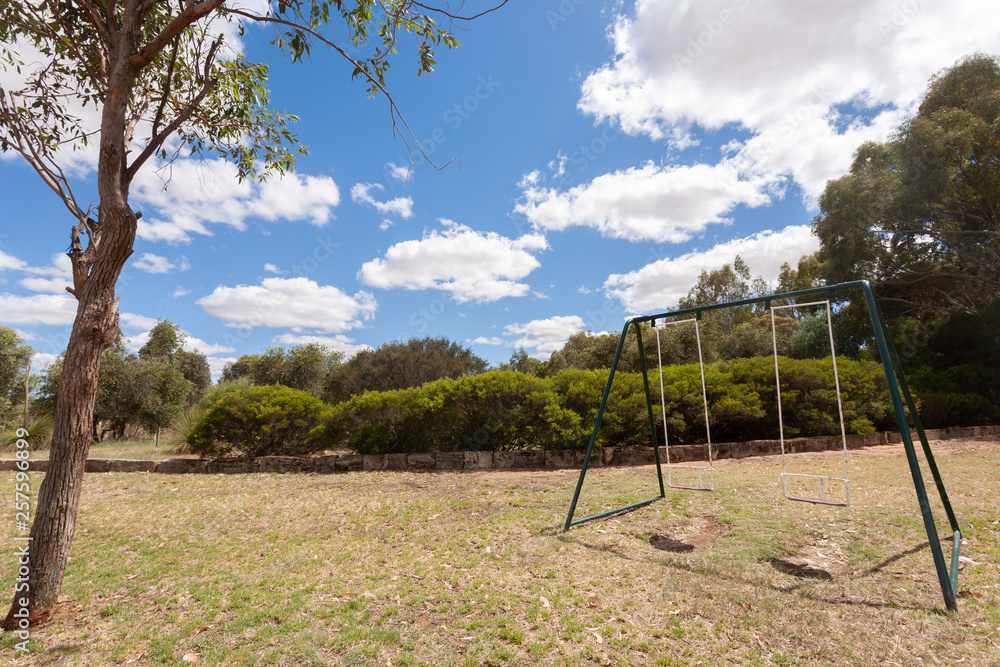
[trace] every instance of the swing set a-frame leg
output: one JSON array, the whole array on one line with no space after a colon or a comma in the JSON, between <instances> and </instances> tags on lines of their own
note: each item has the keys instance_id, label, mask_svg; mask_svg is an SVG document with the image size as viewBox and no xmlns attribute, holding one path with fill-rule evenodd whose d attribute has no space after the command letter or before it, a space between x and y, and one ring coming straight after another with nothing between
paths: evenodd
<instances>
[{"instance_id":1,"label":"swing set a-frame leg","mask_svg":"<svg viewBox=\"0 0 1000 667\"><path fill-rule=\"evenodd\" d=\"M665 497L665 493L654 419L652 411L645 356L642 343L640 324L631 320L624 325L597 413L593 430L588 445L579 477L564 525L564 532L576 525L639 508ZM595 446L599 429L629 328L634 323L636 331L646 398L648 417L652 434L660 495L621 507L578 519L574 519L575 512L584 481Z\"/></svg>"},{"instance_id":2,"label":"swing set a-frame leg","mask_svg":"<svg viewBox=\"0 0 1000 667\"><path fill-rule=\"evenodd\" d=\"M913 399L901 370L900 362L888 333L888 328L870 285L864 281L863 288L887 382L924 524L946 606L949 610L957 611L957 579L961 538L961 532L930 447ZM953 532L951 567L950 574L944 555L917 457L903 403L904 399L921 443L924 454Z\"/></svg>"}]
</instances>

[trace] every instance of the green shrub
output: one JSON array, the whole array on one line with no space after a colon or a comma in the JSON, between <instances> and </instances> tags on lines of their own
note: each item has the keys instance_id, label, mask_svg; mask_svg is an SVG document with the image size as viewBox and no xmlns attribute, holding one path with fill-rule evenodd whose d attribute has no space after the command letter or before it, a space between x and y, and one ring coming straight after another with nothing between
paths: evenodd
<instances>
[{"instance_id":1,"label":"green shrub","mask_svg":"<svg viewBox=\"0 0 1000 667\"><path fill-rule=\"evenodd\" d=\"M608 371L565 369L546 379L511 371L496 371L428 383L416 389L364 393L334 407L328 420L328 437L361 453L415 452L488 449L585 448L607 383ZM778 438L779 430L773 356L761 356L705 365L712 440L718 442ZM786 437L840 434L831 359L794 359L779 356L784 424ZM650 397L658 444L663 444L663 422L665 413L670 445L700 443L706 441L705 412L699 364L667 365L662 370L663 406L661 402L660 376L654 368L649 373ZM841 358L838 363L846 431L859 434L896 427L881 364ZM600 447L650 446L649 415L641 373L618 372L611 387L596 444ZM955 405L966 412L985 409L971 401Z\"/></svg>"},{"instance_id":2,"label":"green shrub","mask_svg":"<svg viewBox=\"0 0 1000 667\"><path fill-rule=\"evenodd\" d=\"M491 371L484 373L434 381L417 388L381 392L370 391L335 406L327 423L330 437L361 453L539 449L577 447L584 434L577 414L561 405L559 396L551 390L547 380L512 371Z\"/></svg>"},{"instance_id":3,"label":"green shrub","mask_svg":"<svg viewBox=\"0 0 1000 667\"><path fill-rule=\"evenodd\" d=\"M32 450L41 450L50 448L54 424L53 418L48 415L35 415L30 418L27 427L28 435L25 439ZM14 427L0 434L0 452L11 452L16 451L16 443L20 438L17 434L19 427Z\"/></svg>"},{"instance_id":4,"label":"green shrub","mask_svg":"<svg viewBox=\"0 0 1000 667\"><path fill-rule=\"evenodd\" d=\"M310 454L322 448L326 440L325 416L328 411L327 406L307 392L278 385L230 387L220 394L193 422L186 440L192 452L207 456L245 455L249 456Z\"/></svg>"}]
</instances>

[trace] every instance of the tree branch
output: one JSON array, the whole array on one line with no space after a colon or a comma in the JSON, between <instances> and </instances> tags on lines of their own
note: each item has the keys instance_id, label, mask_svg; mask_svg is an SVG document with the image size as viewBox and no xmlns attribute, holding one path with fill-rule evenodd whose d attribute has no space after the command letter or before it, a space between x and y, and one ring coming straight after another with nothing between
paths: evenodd
<instances>
[{"instance_id":1,"label":"tree branch","mask_svg":"<svg viewBox=\"0 0 1000 667\"><path fill-rule=\"evenodd\" d=\"M180 41L179 36L173 41L167 72L167 78L161 96L160 101L152 123L151 137L155 137L158 133L164 110L170 95L176 63L176 60Z\"/></svg>"},{"instance_id":2,"label":"tree branch","mask_svg":"<svg viewBox=\"0 0 1000 667\"><path fill-rule=\"evenodd\" d=\"M505 5L510 0L502 0L500 4L472 16L468 17L453 14L442 9L428 6L414 0L411 0L411 4L422 8L430 12L439 14L447 17L452 20L471 21L480 17L498 10Z\"/></svg>"},{"instance_id":3,"label":"tree branch","mask_svg":"<svg viewBox=\"0 0 1000 667\"><path fill-rule=\"evenodd\" d=\"M427 155L406 121L394 99L383 85L360 63L347 54L344 50L311 27L274 17L266 17L252 14L244 10L227 8L227 13L240 16L256 22L283 25L308 34L334 50L358 69L378 91L385 95L390 105L390 112L394 131L398 131L397 118L418 148L421 154L428 163L437 170L442 169L456 160L450 160L443 165L439 166ZM413 161L413 154L404 136L404 142Z\"/></svg>"},{"instance_id":4,"label":"tree branch","mask_svg":"<svg viewBox=\"0 0 1000 667\"><path fill-rule=\"evenodd\" d=\"M21 120L16 113L12 112L8 103L6 91L0 85L0 116L10 131L11 137L17 144L11 147L24 157L46 184L58 196L74 217L81 220L85 217L76 202L64 173L57 165L50 167L46 162L45 158L32 143L26 140L26 135Z\"/></svg>"},{"instance_id":5,"label":"tree branch","mask_svg":"<svg viewBox=\"0 0 1000 667\"><path fill-rule=\"evenodd\" d=\"M201 90L185 107L171 123L158 134L152 137L149 143L132 164L127 168L126 175L127 182L131 182L142 165L159 149L169 136L175 132L198 108L202 102L211 92L217 84L217 79L208 78L217 50L222 44L223 35L219 35L211 47L207 56L204 68L205 82Z\"/></svg>"},{"instance_id":6,"label":"tree branch","mask_svg":"<svg viewBox=\"0 0 1000 667\"><path fill-rule=\"evenodd\" d=\"M138 69L143 67L149 63L169 44L189 26L213 12L224 4L224 0L205 0L202 2L189 5L182 11L157 35L136 54L129 59L131 65ZM143 3L142 7L147 11L155 4L155 0Z\"/></svg>"},{"instance_id":7,"label":"tree branch","mask_svg":"<svg viewBox=\"0 0 1000 667\"><path fill-rule=\"evenodd\" d=\"M94 3L87 0L75 0L76 4L79 5L90 19L91 23L97 32L106 51L110 39L110 35L107 28L106 19L101 14L98 7Z\"/></svg>"}]
</instances>

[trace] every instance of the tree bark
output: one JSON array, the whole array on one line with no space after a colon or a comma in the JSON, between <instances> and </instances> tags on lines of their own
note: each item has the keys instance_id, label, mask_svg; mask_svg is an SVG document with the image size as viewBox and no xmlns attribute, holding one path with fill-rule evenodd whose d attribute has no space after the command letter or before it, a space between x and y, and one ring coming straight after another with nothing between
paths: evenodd
<instances>
[{"instance_id":1,"label":"tree bark","mask_svg":"<svg viewBox=\"0 0 1000 667\"><path fill-rule=\"evenodd\" d=\"M108 87L111 93L105 102L102 115L97 172L99 215L97 223L91 225L88 247L83 251L73 248L70 253L78 308L67 348L57 399L49 468L40 487L30 535L28 592L17 592L2 627L14 630L26 609L30 626L40 624L51 618L61 588L73 538L86 461L93 433L93 416L102 352L113 344L118 332L119 317L115 286L125 262L131 254L137 230L137 216L128 205L129 179L126 168L125 115L139 69L128 60L135 54L140 25L139 18L126 12L125 21L111 41L108 60Z\"/></svg>"},{"instance_id":2,"label":"tree bark","mask_svg":"<svg viewBox=\"0 0 1000 667\"><path fill-rule=\"evenodd\" d=\"M43 623L51 617L59 594L74 532L82 484L85 463L91 440L92 421L101 353L114 341L118 322L117 302L112 289L101 290L90 302L80 302L67 350L55 410L55 420L48 470L39 491L35 516L30 534L28 592L16 594L14 602L3 624L4 629L15 629L19 619L14 615L22 609L21 600L27 600L29 625Z\"/></svg>"}]
</instances>

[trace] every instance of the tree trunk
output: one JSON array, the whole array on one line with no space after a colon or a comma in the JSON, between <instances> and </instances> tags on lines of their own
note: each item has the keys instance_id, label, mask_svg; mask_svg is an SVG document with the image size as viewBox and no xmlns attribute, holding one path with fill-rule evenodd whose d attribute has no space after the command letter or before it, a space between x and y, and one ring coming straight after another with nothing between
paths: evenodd
<instances>
[{"instance_id":1,"label":"tree trunk","mask_svg":"<svg viewBox=\"0 0 1000 667\"><path fill-rule=\"evenodd\" d=\"M102 352L113 344L118 332L119 319L115 285L134 244L138 218L128 205L129 182L125 170L126 149L122 130L127 104L137 71L129 65L127 56L135 52L134 39L138 32L136 25L118 34L116 47L109 59L110 89L117 92L106 103L103 111L97 177L99 198L99 220L92 225L87 251L70 251L74 277L74 293L78 300L77 312L67 349L55 409L55 420L48 470L39 490L36 513L30 533L28 591L15 593L12 606L3 624L5 630L17 627L26 607L30 626L43 623L51 617L60 592L74 532L86 461L93 432L93 416Z\"/></svg>"},{"instance_id":2,"label":"tree trunk","mask_svg":"<svg viewBox=\"0 0 1000 667\"><path fill-rule=\"evenodd\" d=\"M30 532L28 591L15 594L14 603L3 624L4 629L15 629L20 618L14 615L26 606L30 625L41 624L51 617L61 586L74 532L82 484L85 463L91 440L93 414L101 354L113 341L117 332L118 318L117 305L112 284L110 289L85 291L94 297L80 302L67 350L55 408L55 420L48 469L38 493L35 517Z\"/></svg>"}]
</instances>

